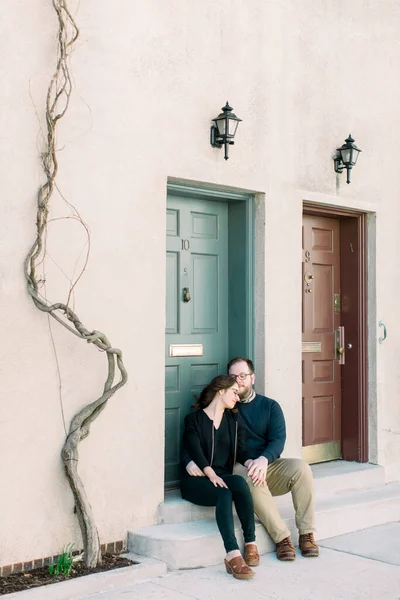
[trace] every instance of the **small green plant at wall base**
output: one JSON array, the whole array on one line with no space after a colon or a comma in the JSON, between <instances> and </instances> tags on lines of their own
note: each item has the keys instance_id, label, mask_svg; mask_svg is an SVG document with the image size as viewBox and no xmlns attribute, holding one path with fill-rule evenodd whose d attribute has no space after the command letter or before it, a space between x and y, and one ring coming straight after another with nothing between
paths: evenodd
<instances>
[{"instance_id":1,"label":"small green plant at wall base","mask_svg":"<svg viewBox=\"0 0 400 600\"><path fill-rule=\"evenodd\" d=\"M64 548L62 554L59 555L56 563L49 564L49 574L55 577L61 574L65 574L69 578L73 562L73 558L72 554L73 544L69 544L68 546Z\"/></svg>"}]
</instances>

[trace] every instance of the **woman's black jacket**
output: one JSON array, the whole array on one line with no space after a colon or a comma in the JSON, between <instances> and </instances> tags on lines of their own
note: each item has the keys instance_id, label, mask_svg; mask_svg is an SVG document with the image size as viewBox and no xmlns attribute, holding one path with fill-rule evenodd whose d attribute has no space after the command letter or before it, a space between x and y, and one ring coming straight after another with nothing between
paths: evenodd
<instances>
[{"instance_id":1,"label":"woman's black jacket","mask_svg":"<svg viewBox=\"0 0 400 600\"><path fill-rule=\"evenodd\" d=\"M182 467L182 476L189 476L186 470L186 466L192 459L202 471L207 466L212 466L214 455L214 427L213 422L201 408L185 417L181 457ZM240 420L239 413L226 409L224 414L227 418L230 443L230 457L228 467L230 472L233 472L234 464L237 462L244 464L249 457L246 451L246 431Z\"/></svg>"}]
</instances>

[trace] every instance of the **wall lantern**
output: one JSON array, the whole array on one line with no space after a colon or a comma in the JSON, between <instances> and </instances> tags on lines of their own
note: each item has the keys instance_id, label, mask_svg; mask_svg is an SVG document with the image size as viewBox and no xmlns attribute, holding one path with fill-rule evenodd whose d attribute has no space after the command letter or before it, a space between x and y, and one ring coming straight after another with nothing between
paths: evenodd
<instances>
[{"instance_id":1,"label":"wall lantern","mask_svg":"<svg viewBox=\"0 0 400 600\"><path fill-rule=\"evenodd\" d=\"M345 167L347 171L347 183L350 184L350 174L351 170L356 163L359 155L361 151L353 142L355 141L349 133L349 137L344 141L347 142L337 149L338 154L333 157L334 163L334 169L336 173L342 173Z\"/></svg>"},{"instance_id":2,"label":"wall lantern","mask_svg":"<svg viewBox=\"0 0 400 600\"><path fill-rule=\"evenodd\" d=\"M242 120L233 113L233 108L229 106L228 101L222 109L223 112L216 117L212 119L215 124L211 126L210 138L210 142L213 147L220 148L224 145L225 151L224 159L228 161L228 146L234 144L234 139L238 125Z\"/></svg>"}]
</instances>

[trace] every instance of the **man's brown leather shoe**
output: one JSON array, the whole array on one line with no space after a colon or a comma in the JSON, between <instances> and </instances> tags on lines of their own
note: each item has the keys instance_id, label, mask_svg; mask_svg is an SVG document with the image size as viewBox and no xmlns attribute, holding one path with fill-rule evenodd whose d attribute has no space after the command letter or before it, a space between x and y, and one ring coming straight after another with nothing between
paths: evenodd
<instances>
[{"instance_id":1,"label":"man's brown leather shoe","mask_svg":"<svg viewBox=\"0 0 400 600\"><path fill-rule=\"evenodd\" d=\"M294 547L289 536L276 544L276 554L278 559L282 561L290 561L295 560L296 556L296 552Z\"/></svg>"},{"instance_id":2,"label":"man's brown leather shoe","mask_svg":"<svg viewBox=\"0 0 400 600\"><path fill-rule=\"evenodd\" d=\"M315 542L313 533L309 533L305 534L299 536L299 547L303 557L319 557L319 548Z\"/></svg>"},{"instance_id":3,"label":"man's brown leather shoe","mask_svg":"<svg viewBox=\"0 0 400 600\"><path fill-rule=\"evenodd\" d=\"M244 559L247 565L251 567L260 565L259 564L260 558L257 546L256 544L250 544L250 543L245 545L245 555Z\"/></svg>"}]
</instances>

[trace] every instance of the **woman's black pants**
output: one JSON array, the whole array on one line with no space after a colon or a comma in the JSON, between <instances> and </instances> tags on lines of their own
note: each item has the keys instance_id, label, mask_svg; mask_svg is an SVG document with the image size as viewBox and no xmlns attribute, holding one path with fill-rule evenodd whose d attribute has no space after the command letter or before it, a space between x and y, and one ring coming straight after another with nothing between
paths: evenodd
<instances>
[{"instance_id":1,"label":"woman's black pants","mask_svg":"<svg viewBox=\"0 0 400 600\"><path fill-rule=\"evenodd\" d=\"M232 500L235 505L237 514L242 526L245 543L255 542L254 508L252 496L245 480L239 475L228 474L220 476L229 488L215 487L207 477L197 477L193 476L183 478L181 482L181 492L183 498L197 505L204 506L216 506L216 521L223 540L226 552L239 549L234 530Z\"/></svg>"}]
</instances>

